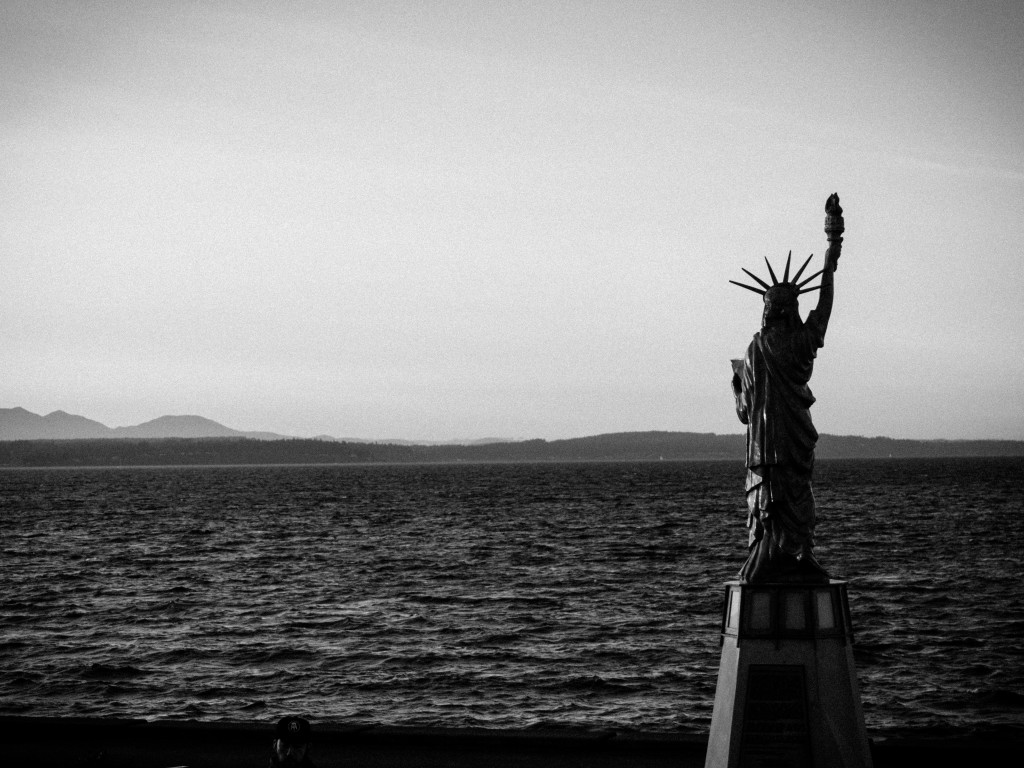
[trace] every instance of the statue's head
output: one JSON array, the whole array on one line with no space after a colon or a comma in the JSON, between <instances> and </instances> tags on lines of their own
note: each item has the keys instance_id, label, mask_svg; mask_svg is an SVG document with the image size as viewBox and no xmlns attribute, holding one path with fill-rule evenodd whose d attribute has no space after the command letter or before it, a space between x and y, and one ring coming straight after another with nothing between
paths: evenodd
<instances>
[{"instance_id":1,"label":"statue's head","mask_svg":"<svg viewBox=\"0 0 1024 768\"><path fill-rule=\"evenodd\" d=\"M764 309L762 317L762 328L780 325L790 325L799 322L798 296L802 293L817 290L820 286L805 288L805 285L822 273L822 270L800 282L800 278L813 256L809 257L796 273L792 280L789 279L791 256L790 251L782 280L778 280L770 263L766 260L772 284L768 284L746 269L742 269L759 284L760 288L733 281L731 283L762 295L764 300Z\"/></svg>"},{"instance_id":2,"label":"statue's head","mask_svg":"<svg viewBox=\"0 0 1024 768\"><path fill-rule=\"evenodd\" d=\"M773 326L786 326L791 324L795 319L799 320L798 290L790 283L779 283L766 290L764 296L764 306L762 318L762 328L767 328Z\"/></svg>"}]
</instances>

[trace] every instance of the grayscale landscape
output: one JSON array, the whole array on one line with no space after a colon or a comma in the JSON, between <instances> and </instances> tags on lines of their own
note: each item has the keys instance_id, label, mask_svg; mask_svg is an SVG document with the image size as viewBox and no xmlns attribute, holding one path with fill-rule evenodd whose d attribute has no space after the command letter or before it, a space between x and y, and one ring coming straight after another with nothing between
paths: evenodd
<instances>
[{"instance_id":1,"label":"grayscale landscape","mask_svg":"<svg viewBox=\"0 0 1024 768\"><path fill-rule=\"evenodd\" d=\"M1024 564L1019 543L1024 533L1024 302L1020 301L1024 198L1024 3L939 0L747 3L490 0L231 2L9 0L0 4L0 715L7 761L24 766L302 766L283 716L309 719L316 766L602 767L725 764L820 765L834 746L862 766L1016 764L1024 747Z\"/></svg>"}]
</instances>

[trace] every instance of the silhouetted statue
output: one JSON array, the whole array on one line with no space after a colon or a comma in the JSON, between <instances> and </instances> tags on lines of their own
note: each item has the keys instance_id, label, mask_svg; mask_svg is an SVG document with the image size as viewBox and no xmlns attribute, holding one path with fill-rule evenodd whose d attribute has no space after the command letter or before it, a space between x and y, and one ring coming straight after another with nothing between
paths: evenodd
<instances>
[{"instance_id":1,"label":"silhouetted statue","mask_svg":"<svg viewBox=\"0 0 1024 768\"><path fill-rule=\"evenodd\" d=\"M800 281L812 255L790 280L790 253L781 282L768 262L771 285L743 269L761 288L732 282L765 297L761 331L755 334L743 360L733 360L733 384L738 418L747 425L746 490L748 507L749 555L738 576L745 582L826 582L829 576L813 557L815 505L811 484L817 435L808 410L815 400L808 386L817 350L822 347L833 304L834 274L841 249L844 226L838 195L832 194L826 204L825 232L829 243L822 271ZM817 307L802 321L799 314L798 295L820 289ZM803 287L820 274L820 286Z\"/></svg>"}]
</instances>

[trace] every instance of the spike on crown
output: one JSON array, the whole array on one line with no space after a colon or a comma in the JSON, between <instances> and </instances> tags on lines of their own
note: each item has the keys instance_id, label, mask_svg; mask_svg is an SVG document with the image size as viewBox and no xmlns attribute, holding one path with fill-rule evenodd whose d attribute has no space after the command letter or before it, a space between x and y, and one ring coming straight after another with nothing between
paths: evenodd
<instances>
[{"instance_id":1,"label":"spike on crown","mask_svg":"<svg viewBox=\"0 0 1024 768\"><path fill-rule=\"evenodd\" d=\"M772 282L771 286L745 268L740 268L762 287L758 288L731 280L729 282L764 296L765 302L795 302L800 294L819 289L820 285L807 288L802 287L825 271L821 270L800 282L800 278L814 254L811 254L790 281L789 279L792 250L788 256L782 281L779 281L769 261L765 259Z\"/></svg>"}]
</instances>

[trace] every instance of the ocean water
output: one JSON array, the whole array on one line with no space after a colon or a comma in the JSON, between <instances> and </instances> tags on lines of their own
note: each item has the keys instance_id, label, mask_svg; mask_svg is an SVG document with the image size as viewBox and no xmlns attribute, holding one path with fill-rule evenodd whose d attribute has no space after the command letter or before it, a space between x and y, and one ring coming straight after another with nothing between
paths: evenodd
<instances>
[{"instance_id":1,"label":"ocean water","mask_svg":"<svg viewBox=\"0 0 1024 768\"><path fill-rule=\"evenodd\" d=\"M0 470L0 714L264 721L290 711L333 722L526 728L550 726L703 733L709 726L717 673L722 586L743 562L746 540L742 466L732 462L627 463ZM835 577L849 578L858 670L868 729L873 736L989 734L1024 737L1024 567L1024 501L1020 486L1024 459L818 462L815 485L819 508L817 555Z\"/></svg>"}]
</instances>

